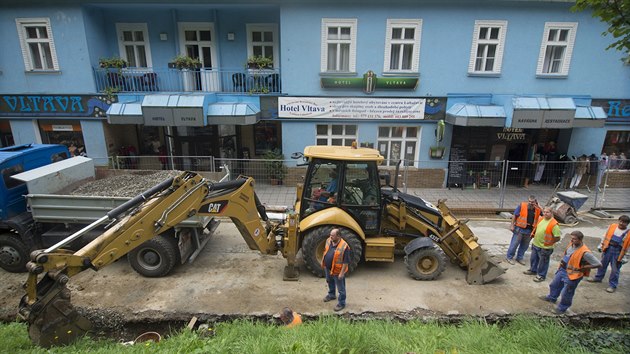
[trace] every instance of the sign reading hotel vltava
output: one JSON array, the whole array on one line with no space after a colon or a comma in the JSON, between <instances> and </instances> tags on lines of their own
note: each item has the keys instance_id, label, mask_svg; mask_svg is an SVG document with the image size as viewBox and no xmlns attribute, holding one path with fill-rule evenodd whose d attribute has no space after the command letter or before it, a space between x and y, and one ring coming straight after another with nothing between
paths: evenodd
<instances>
[{"instance_id":1,"label":"sign reading hotel vltava","mask_svg":"<svg viewBox=\"0 0 630 354\"><path fill-rule=\"evenodd\" d=\"M420 120L424 119L425 113L425 98L366 98L332 97L278 97L278 114L280 118L331 118L354 119L416 119Z\"/></svg>"}]
</instances>

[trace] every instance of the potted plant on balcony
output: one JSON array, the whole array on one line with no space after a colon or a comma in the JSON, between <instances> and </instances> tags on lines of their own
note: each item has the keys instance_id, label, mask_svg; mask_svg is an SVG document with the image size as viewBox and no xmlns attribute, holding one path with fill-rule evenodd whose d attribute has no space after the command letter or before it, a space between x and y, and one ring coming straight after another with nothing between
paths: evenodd
<instances>
[{"instance_id":1,"label":"potted plant on balcony","mask_svg":"<svg viewBox=\"0 0 630 354\"><path fill-rule=\"evenodd\" d=\"M180 54L173 58L172 61L168 63L169 68L175 68L181 70L199 69L202 65L201 61L197 58L195 58L185 55Z\"/></svg>"},{"instance_id":2,"label":"potted plant on balcony","mask_svg":"<svg viewBox=\"0 0 630 354\"><path fill-rule=\"evenodd\" d=\"M284 164L284 156L279 149L274 149L272 150L268 150L263 154L263 158L265 161L265 167L268 172L269 177L271 185L281 185L285 176L286 176L287 170L286 166Z\"/></svg>"},{"instance_id":3,"label":"potted plant on balcony","mask_svg":"<svg viewBox=\"0 0 630 354\"><path fill-rule=\"evenodd\" d=\"M99 59L99 66L102 68L115 68L119 71L123 68L127 67L128 64L126 60L123 59L118 57L114 57L108 58L103 57Z\"/></svg>"},{"instance_id":4,"label":"potted plant on balcony","mask_svg":"<svg viewBox=\"0 0 630 354\"><path fill-rule=\"evenodd\" d=\"M273 65L273 59L263 56L254 56L256 55L248 57L247 62L247 68L250 69L271 69Z\"/></svg>"}]
</instances>

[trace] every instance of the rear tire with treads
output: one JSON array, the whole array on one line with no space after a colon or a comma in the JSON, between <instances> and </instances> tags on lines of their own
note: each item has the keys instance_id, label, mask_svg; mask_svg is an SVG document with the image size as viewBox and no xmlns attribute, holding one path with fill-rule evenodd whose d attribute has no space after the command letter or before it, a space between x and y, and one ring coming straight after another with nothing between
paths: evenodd
<instances>
[{"instance_id":1,"label":"rear tire with treads","mask_svg":"<svg viewBox=\"0 0 630 354\"><path fill-rule=\"evenodd\" d=\"M306 267L316 276L321 277L325 276L324 270L321 268L321 264L325 247L325 243L329 236L330 232L335 226L319 226L308 231L302 245L302 253ZM341 227L339 227L341 236L348 244L351 250L349 268L350 273L356 268L362 257L363 247L362 242L358 235L349 229Z\"/></svg>"}]
</instances>

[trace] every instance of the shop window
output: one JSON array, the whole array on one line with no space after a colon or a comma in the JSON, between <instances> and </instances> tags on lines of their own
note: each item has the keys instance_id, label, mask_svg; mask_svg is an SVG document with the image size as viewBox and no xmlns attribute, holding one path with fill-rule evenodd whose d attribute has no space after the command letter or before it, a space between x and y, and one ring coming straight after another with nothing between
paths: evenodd
<instances>
[{"instance_id":1,"label":"shop window","mask_svg":"<svg viewBox=\"0 0 630 354\"><path fill-rule=\"evenodd\" d=\"M7 189L11 189L24 184L25 182L12 178L10 177L19 173L24 172L23 166L20 164L12 166L2 169L2 175L4 183Z\"/></svg>"},{"instance_id":2,"label":"shop window","mask_svg":"<svg viewBox=\"0 0 630 354\"><path fill-rule=\"evenodd\" d=\"M609 163L608 167L611 169L630 169L630 161L627 160L630 155L630 131L608 131L605 139L603 152L608 155Z\"/></svg>"},{"instance_id":3,"label":"shop window","mask_svg":"<svg viewBox=\"0 0 630 354\"><path fill-rule=\"evenodd\" d=\"M146 23L117 23L116 26L120 56L128 62L129 67L144 68L151 67L152 65L148 31Z\"/></svg>"},{"instance_id":4,"label":"shop window","mask_svg":"<svg viewBox=\"0 0 630 354\"><path fill-rule=\"evenodd\" d=\"M567 76L568 74L578 23L553 23L547 22L545 26L538 62L537 71L537 75L544 77L550 77Z\"/></svg>"},{"instance_id":5,"label":"shop window","mask_svg":"<svg viewBox=\"0 0 630 354\"><path fill-rule=\"evenodd\" d=\"M59 69L51 27L49 18L18 18L16 21L17 29L26 71L58 71Z\"/></svg>"},{"instance_id":6,"label":"shop window","mask_svg":"<svg viewBox=\"0 0 630 354\"><path fill-rule=\"evenodd\" d=\"M387 22L384 67L384 72L392 72L417 73L419 69L419 57L422 20L410 20L388 19Z\"/></svg>"},{"instance_id":7,"label":"shop window","mask_svg":"<svg viewBox=\"0 0 630 354\"><path fill-rule=\"evenodd\" d=\"M351 146L353 141L358 140L357 125L349 125L332 124L328 125L316 125L316 145L323 145L346 146Z\"/></svg>"},{"instance_id":8,"label":"shop window","mask_svg":"<svg viewBox=\"0 0 630 354\"><path fill-rule=\"evenodd\" d=\"M43 120L39 122L40 131L42 138L42 142L48 144L59 144L66 145L70 152L71 156L87 156L81 126L77 121L49 121Z\"/></svg>"},{"instance_id":9,"label":"shop window","mask_svg":"<svg viewBox=\"0 0 630 354\"><path fill-rule=\"evenodd\" d=\"M396 127L382 126L378 128L378 147L379 151L385 158L384 164L388 166L395 166L399 160L403 160L405 166L415 166L417 151L419 132L419 128L415 127Z\"/></svg>"},{"instance_id":10,"label":"shop window","mask_svg":"<svg viewBox=\"0 0 630 354\"><path fill-rule=\"evenodd\" d=\"M507 21L476 21L473 33L473 38L469 66L468 70L469 74L500 74L502 61L503 51L505 39L505 35L507 28Z\"/></svg>"},{"instance_id":11,"label":"shop window","mask_svg":"<svg viewBox=\"0 0 630 354\"><path fill-rule=\"evenodd\" d=\"M323 18L322 25L321 51L322 55L321 60L321 72L333 73L338 72L347 73L356 71L356 57L357 19L331 19Z\"/></svg>"}]
</instances>

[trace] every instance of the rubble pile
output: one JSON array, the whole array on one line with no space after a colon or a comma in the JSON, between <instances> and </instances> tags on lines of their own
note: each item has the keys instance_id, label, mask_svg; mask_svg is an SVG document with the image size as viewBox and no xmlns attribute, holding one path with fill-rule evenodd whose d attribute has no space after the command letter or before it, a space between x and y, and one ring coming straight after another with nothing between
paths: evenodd
<instances>
[{"instance_id":1,"label":"rubble pile","mask_svg":"<svg viewBox=\"0 0 630 354\"><path fill-rule=\"evenodd\" d=\"M68 194L75 195L100 196L115 197L133 197L151 188L157 184L171 177L178 176L182 171L170 170L168 171L158 171L151 173L133 173L113 176L96 180L83 184L72 191Z\"/></svg>"}]
</instances>

